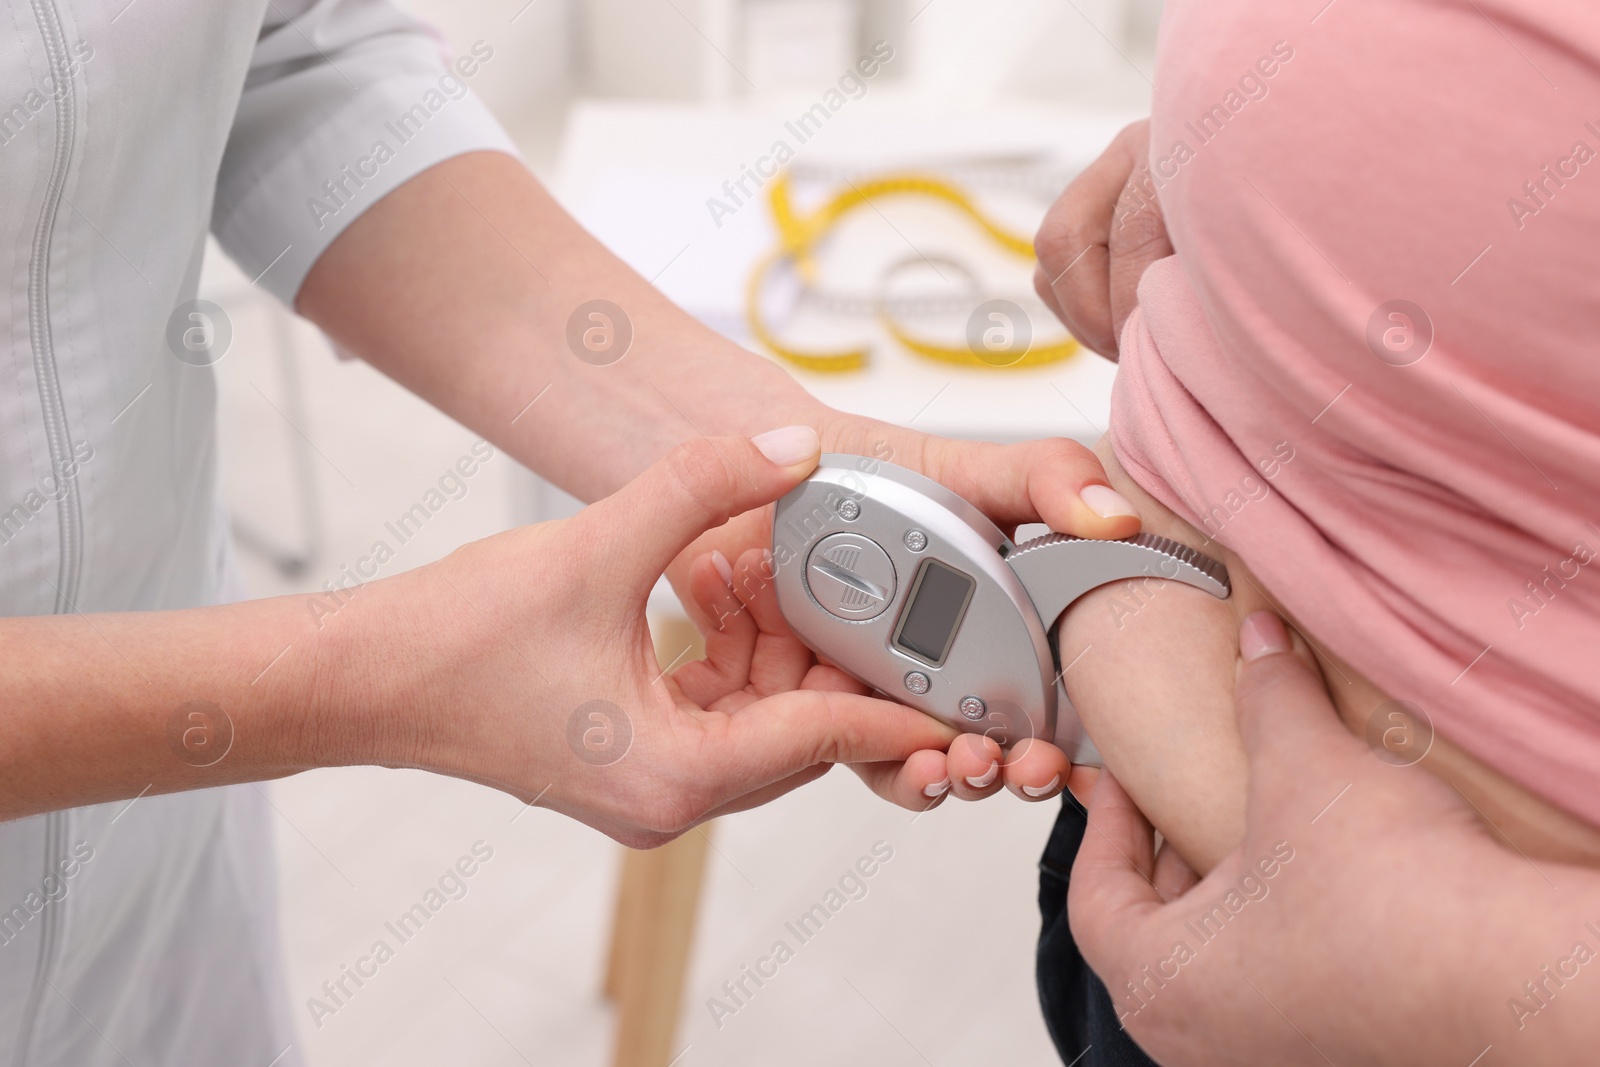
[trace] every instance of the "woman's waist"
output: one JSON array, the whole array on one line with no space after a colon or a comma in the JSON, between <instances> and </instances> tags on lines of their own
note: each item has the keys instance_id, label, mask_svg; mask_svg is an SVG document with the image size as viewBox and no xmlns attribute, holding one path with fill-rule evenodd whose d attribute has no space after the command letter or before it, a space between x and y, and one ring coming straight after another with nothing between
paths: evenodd
<instances>
[{"instance_id":1,"label":"woman's waist","mask_svg":"<svg viewBox=\"0 0 1600 1067\"><path fill-rule=\"evenodd\" d=\"M1600 828L1584 816L1588 767L1600 765L1600 728L1555 696L1550 680L1503 654L1436 656L1423 660L1395 635L1409 630L1399 607L1355 590L1349 561L1323 557L1265 553L1269 567L1256 567L1179 516L1148 490L1171 491L1168 485L1103 444L1099 451L1112 485L1137 505L1146 529L1220 558L1231 570L1233 594L1228 601L1108 587L1076 605L1062 628L1062 662L1093 647L1067 678L1070 693L1110 767L1168 837L1182 842L1186 831L1202 864L1231 848L1229 827L1243 818L1244 755L1233 720L1231 691L1238 624L1254 610L1275 609L1300 630L1317 651L1329 690L1348 728L1400 774L1421 766L1463 793L1494 834L1531 857L1600 865ZM1227 539L1260 521L1278 528L1280 540L1294 540L1273 506L1251 503L1252 521L1236 521L1221 533Z\"/></svg>"},{"instance_id":2,"label":"woman's waist","mask_svg":"<svg viewBox=\"0 0 1600 1067\"><path fill-rule=\"evenodd\" d=\"M1552 802L1472 753L1442 733L1435 722L1415 703L1392 699L1348 662L1343 662L1324 649L1319 654L1334 702L1346 726L1372 749L1376 757L1401 771L1420 766L1459 792L1477 812L1494 837L1530 858L1600 867L1600 828ZM1298 623L1294 624L1315 643L1315 633Z\"/></svg>"}]
</instances>

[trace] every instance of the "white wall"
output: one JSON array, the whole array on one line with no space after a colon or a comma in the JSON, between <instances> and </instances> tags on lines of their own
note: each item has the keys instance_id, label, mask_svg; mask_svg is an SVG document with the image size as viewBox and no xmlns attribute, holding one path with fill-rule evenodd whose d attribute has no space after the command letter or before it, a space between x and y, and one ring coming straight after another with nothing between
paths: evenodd
<instances>
[{"instance_id":1,"label":"white wall","mask_svg":"<svg viewBox=\"0 0 1600 1067\"><path fill-rule=\"evenodd\" d=\"M438 25L458 49L482 38L516 59L486 71L479 90L509 124L544 119L575 94L670 99L734 100L792 87L758 76L761 62L745 35L751 25L763 20L762 9L791 4L779 0L404 0L407 7ZM975 107L1001 94L1092 105L1123 106L1146 90L1160 0L808 0L818 22L834 18L837 5L854 6L858 40L888 39L906 59L900 67L912 91L948 106Z\"/></svg>"}]
</instances>

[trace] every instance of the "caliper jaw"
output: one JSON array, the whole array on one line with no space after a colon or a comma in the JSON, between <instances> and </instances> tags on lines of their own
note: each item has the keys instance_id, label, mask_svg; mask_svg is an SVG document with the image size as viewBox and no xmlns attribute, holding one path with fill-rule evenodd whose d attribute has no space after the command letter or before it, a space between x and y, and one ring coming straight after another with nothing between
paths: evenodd
<instances>
[{"instance_id":1,"label":"caliper jaw","mask_svg":"<svg viewBox=\"0 0 1600 1067\"><path fill-rule=\"evenodd\" d=\"M1108 582L1144 577L1178 581L1225 600L1231 594L1231 583L1224 565L1180 543L1147 532L1122 540L1095 540L1050 533L1018 545L1005 557L1030 597L1051 638L1050 645L1055 657L1057 701L1054 743L1076 764L1100 766L1100 758L1067 696L1055 631L1056 622L1069 606L1084 594Z\"/></svg>"}]
</instances>

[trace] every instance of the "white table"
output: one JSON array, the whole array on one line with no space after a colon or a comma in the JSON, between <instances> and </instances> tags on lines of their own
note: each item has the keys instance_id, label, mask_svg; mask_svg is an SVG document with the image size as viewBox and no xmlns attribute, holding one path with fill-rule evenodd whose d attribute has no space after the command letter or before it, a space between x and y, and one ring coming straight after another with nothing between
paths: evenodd
<instances>
[{"instance_id":1,"label":"white table","mask_svg":"<svg viewBox=\"0 0 1600 1067\"><path fill-rule=\"evenodd\" d=\"M1097 154L1130 116L1073 114L1021 104L997 112L938 114L875 88L861 100L848 102L821 131L800 145L788 124L815 100L753 109L680 104L591 101L574 106L565 132L552 189L568 209L617 254L691 313L736 341L756 348L743 320L743 292L750 267L775 241L763 190L717 223L705 202L735 180L781 139L797 149L792 165L801 174L860 174L883 170L983 171L1006 159L1034 161L1035 173L1059 184ZM856 374L817 374L785 365L809 390L832 406L951 437L1002 442L1063 435L1091 444L1104 431L1114 367L1088 351L1041 369L971 370L937 363L904 351L879 333L870 367ZM954 255L979 267L997 294L1024 304L1039 338L1060 332L1030 292L1031 266L996 253L966 223L937 205L894 201L856 211L823 264L828 289L868 295L884 262L902 257ZM1035 177L1031 191L972 189L982 206L1019 233L1031 233L1048 204L1050 190ZM547 485L529 485L520 493L522 517L529 522L569 514L578 504ZM867 324L856 324L848 332L875 331Z\"/></svg>"},{"instance_id":2,"label":"white table","mask_svg":"<svg viewBox=\"0 0 1600 1067\"><path fill-rule=\"evenodd\" d=\"M555 189L571 212L624 259L692 313L735 339L750 344L742 319L742 296L749 269L774 240L763 191L717 224L705 202L714 195L731 204L721 189L782 140L797 150L792 166L803 172L944 169L985 160L1034 158L1063 179L1095 156L1122 125L1122 117L1078 117L1021 108L1011 114L931 115L910 104L869 96L847 105L806 143L798 144L788 118L808 105L756 111L653 104L584 103L573 110L564 139ZM874 415L950 436L1004 440L1063 434L1091 441L1103 427L1113 368L1090 354L1038 371L953 370L888 346L864 374L824 375L795 371L806 386L833 406ZM1011 261L1009 274L965 223L939 208L892 202L856 212L856 231L828 269L835 288L869 288L874 278L851 273L852 261L953 253L991 268L1003 296L1031 298L1030 267ZM1048 204L1047 194L991 196L978 187L979 201L1021 233L1031 233ZM1035 322L1041 336L1055 323Z\"/></svg>"}]
</instances>

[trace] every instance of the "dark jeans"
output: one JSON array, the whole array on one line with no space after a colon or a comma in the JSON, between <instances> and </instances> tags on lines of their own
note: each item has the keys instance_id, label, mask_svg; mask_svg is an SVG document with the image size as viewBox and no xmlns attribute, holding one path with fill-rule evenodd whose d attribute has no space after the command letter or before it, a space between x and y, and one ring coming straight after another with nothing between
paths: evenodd
<instances>
[{"instance_id":1,"label":"dark jeans","mask_svg":"<svg viewBox=\"0 0 1600 1067\"><path fill-rule=\"evenodd\" d=\"M1040 863L1039 905L1043 922L1036 957L1036 979L1045 1021L1062 1060L1073 1067L1156 1067L1153 1062L1122 1028L1108 990L1083 959L1068 926L1066 903L1070 872L1087 827L1087 814L1070 793L1062 792L1063 805Z\"/></svg>"}]
</instances>

